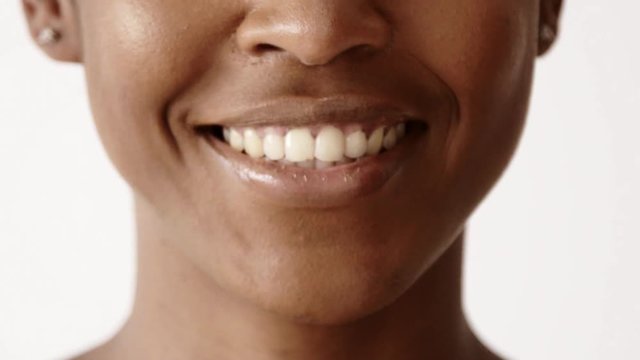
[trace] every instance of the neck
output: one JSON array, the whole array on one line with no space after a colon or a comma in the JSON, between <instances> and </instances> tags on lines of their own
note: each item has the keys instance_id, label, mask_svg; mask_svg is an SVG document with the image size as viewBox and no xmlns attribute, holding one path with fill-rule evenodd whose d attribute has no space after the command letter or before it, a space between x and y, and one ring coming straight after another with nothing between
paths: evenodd
<instances>
[{"instance_id":1,"label":"neck","mask_svg":"<svg viewBox=\"0 0 640 360\"><path fill-rule=\"evenodd\" d=\"M158 231L151 216L138 206L138 263L137 290L133 311L126 325L110 344L110 351L115 358L126 359L150 358L155 359L313 359L363 359L476 358L482 347L466 325L461 303L461 281L463 238L462 232L449 248L406 293L391 305L367 317L351 323L337 326L315 326L298 323L264 311L229 295L215 284L214 280L194 267L180 252L166 245Z\"/></svg>"}]
</instances>

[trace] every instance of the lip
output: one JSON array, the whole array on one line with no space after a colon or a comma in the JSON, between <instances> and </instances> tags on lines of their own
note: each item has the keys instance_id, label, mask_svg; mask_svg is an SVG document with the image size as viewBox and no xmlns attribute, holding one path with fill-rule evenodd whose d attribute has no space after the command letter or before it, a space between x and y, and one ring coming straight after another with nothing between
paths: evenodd
<instances>
[{"instance_id":1,"label":"lip","mask_svg":"<svg viewBox=\"0 0 640 360\"><path fill-rule=\"evenodd\" d=\"M221 113L193 114L187 124L192 127L196 128L215 125L222 126L287 126L292 127L309 126L315 124L338 124L351 123L368 124L393 123L408 120L427 121L419 113L408 104L399 104L394 101L378 98L347 95L320 98L302 97L286 97L258 104L254 106L237 108Z\"/></svg>"},{"instance_id":2,"label":"lip","mask_svg":"<svg viewBox=\"0 0 640 360\"><path fill-rule=\"evenodd\" d=\"M401 171L418 152L416 148L428 140L429 124L423 116L408 104L374 97L344 95L321 98L299 97L287 97L261 103L256 106L237 108L216 114L191 114L187 123L195 131L206 154L223 169L249 193L263 200L282 207L303 208L327 208L348 206L357 200L381 190L394 176L411 174L411 171ZM323 124L360 124L364 127L407 121L418 125L401 140L393 149L346 164L322 169L309 169L261 159L254 159L233 149L226 143L209 132L197 131L214 126L242 127L247 126L282 126L293 127Z\"/></svg>"},{"instance_id":3,"label":"lip","mask_svg":"<svg viewBox=\"0 0 640 360\"><path fill-rule=\"evenodd\" d=\"M213 160L217 162L249 192L264 200L282 207L303 208L331 208L347 206L358 199L374 193L382 188L395 176L400 173L407 174L412 172L401 171L404 167L409 166L410 159L417 153L415 149L427 136L429 129L411 132L392 149L377 155L363 158L351 163L323 169L309 169L261 159L254 159L233 149L226 143L211 135L201 137Z\"/></svg>"}]
</instances>

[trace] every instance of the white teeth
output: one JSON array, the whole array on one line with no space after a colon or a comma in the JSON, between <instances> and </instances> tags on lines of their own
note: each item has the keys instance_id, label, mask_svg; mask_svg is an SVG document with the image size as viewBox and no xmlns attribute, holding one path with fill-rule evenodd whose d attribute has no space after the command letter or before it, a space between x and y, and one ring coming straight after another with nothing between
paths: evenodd
<instances>
[{"instance_id":1,"label":"white teeth","mask_svg":"<svg viewBox=\"0 0 640 360\"><path fill-rule=\"evenodd\" d=\"M405 123L401 123L397 125L396 126L396 131L397 139L401 139L405 136L406 132L406 127Z\"/></svg>"},{"instance_id":2,"label":"white teeth","mask_svg":"<svg viewBox=\"0 0 640 360\"><path fill-rule=\"evenodd\" d=\"M384 128L380 127L375 130L370 136L368 141L367 150L367 155L375 155L379 153L382 147L383 138L384 134Z\"/></svg>"},{"instance_id":3,"label":"white teeth","mask_svg":"<svg viewBox=\"0 0 640 360\"><path fill-rule=\"evenodd\" d=\"M367 152L367 147L368 143L367 141L366 134L361 130L349 134L346 138L345 143L345 156L352 159L356 159L364 156Z\"/></svg>"},{"instance_id":4,"label":"white teeth","mask_svg":"<svg viewBox=\"0 0 640 360\"><path fill-rule=\"evenodd\" d=\"M288 132L285 137L285 155L287 160L294 162L300 162L314 159L315 141L309 129L303 128L296 129L293 129Z\"/></svg>"},{"instance_id":5,"label":"white teeth","mask_svg":"<svg viewBox=\"0 0 640 360\"><path fill-rule=\"evenodd\" d=\"M394 127L390 127L387 131L387 132L383 140L383 144L384 148L388 150L392 149L396 145L397 141L396 129Z\"/></svg>"},{"instance_id":6,"label":"white teeth","mask_svg":"<svg viewBox=\"0 0 640 360\"><path fill-rule=\"evenodd\" d=\"M280 160L284 159L285 155L284 137L274 132L267 132L263 142L264 152L267 158L271 160Z\"/></svg>"},{"instance_id":7,"label":"white teeth","mask_svg":"<svg viewBox=\"0 0 640 360\"><path fill-rule=\"evenodd\" d=\"M307 161L298 162L295 164L299 167L311 169L315 167L315 160L305 160Z\"/></svg>"},{"instance_id":8,"label":"white teeth","mask_svg":"<svg viewBox=\"0 0 640 360\"><path fill-rule=\"evenodd\" d=\"M344 157L345 147L345 140L343 132L338 128L331 126L325 126L317 136L315 142L315 158L322 161L329 162L339 161Z\"/></svg>"},{"instance_id":9,"label":"white teeth","mask_svg":"<svg viewBox=\"0 0 640 360\"><path fill-rule=\"evenodd\" d=\"M231 147L237 151L242 152L244 149L244 144L243 137L241 133L234 129L230 130L229 138L229 142Z\"/></svg>"},{"instance_id":10,"label":"white teeth","mask_svg":"<svg viewBox=\"0 0 640 360\"><path fill-rule=\"evenodd\" d=\"M323 169L328 168L334 165L334 163L332 162L327 162L315 159L315 168L318 169Z\"/></svg>"},{"instance_id":11,"label":"white teeth","mask_svg":"<svg viewBox=\"0 0 640 360\"><path fill-rule=\"evenodd\" d=\"M245 151L250 157L255 158L260 158L264 156L263 143L262 139L259 136L257 132L253 129L246 129L244 132L244 147Z\"/></svg>"},{"instance_id":12,"label":"white teeth","mask_svg":"<svg viewBox=\"0 0 640 360\"><path fill-rule=\"evenodd\" d=\"M261 130L253 128L223 128L222 135L225 141L236 151L245 153L255 159L265 158L286 165L292 165L307 168L323 169L353 162L367 155L371 156L376 155L385 150L391 150L396 146L398 141L406 135L406 125L402 123L385 128L383 125L375 129L369 136L355 124L347 127L351 132L345 136L345 132L336 126L323 126L315 138L309 128L292 128L283 136L281 131L272 127Z\"/></svg>"}]
</instances>

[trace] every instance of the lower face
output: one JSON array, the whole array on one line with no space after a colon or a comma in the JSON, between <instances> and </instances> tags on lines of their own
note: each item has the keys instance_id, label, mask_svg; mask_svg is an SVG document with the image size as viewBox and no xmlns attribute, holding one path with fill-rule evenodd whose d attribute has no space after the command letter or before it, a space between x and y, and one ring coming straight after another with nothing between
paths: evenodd
<instances>
[{"instance_id":1,"label":"lower face","mask_svg":"<svg viewBox=\"0 0 640 360\"><path fill-rule=\"evenodd\" d=\"M375 5L394 37L383 51L342 53L323 66L307 66L293 56L248 54L237 47L236 29L262 13L283 20L281 1L191 0L189 6L178 0L86 0L79 3L84 58L93 111L100 136L113 162L141 200L150 206L162 225L163 241L180 252L215 281L220 288L265 310L308 323L338 324L354 320L377 311L400 297L454 241L470 214L495 183L512 156L524 122L535 54L538 2L519 0L379 0ZM338 21L351 21L375 6L335 1L329 8ZM309 15L309 24L322 20Z\"/></svg>"}]
</instances>

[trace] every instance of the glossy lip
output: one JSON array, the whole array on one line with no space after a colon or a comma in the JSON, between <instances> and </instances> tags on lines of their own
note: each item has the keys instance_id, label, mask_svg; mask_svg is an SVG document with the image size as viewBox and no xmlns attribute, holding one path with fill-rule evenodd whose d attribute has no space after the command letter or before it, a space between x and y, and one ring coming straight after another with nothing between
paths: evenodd
<instances>
[{"instance_id":1,"label":"glossy lip","mask_svg":"<svg viewBox=\"0 0 640 360\"><path fill-rule=\"evenodd\" d=\"M426 137L429 131L416 131L408 134L393 149L374 156L369 156L350 163L323 169L309 169L262 159L254 159L245 154L232 149L229 145L212 135L202 137L214 160L218 162L243 184L246 190L269 202L283 207L304 208L325 208L340 207L348 205L357 199L373 193L383 187L409 160L416 153L415 148L422 138Z\"/></svg>"},{"instance_id":2,"label":"glossy lip","mask_svg":"<svg viewBox=\"0 0 640 360\"><path fill-rule=\"evenodd\" d=\"M216 116L211 113L204 117L193 114L186 123L198 133L206 152L211 153L212 159L242 184L247 191L266 201L283 207L304 208L326 208L347 206L358 199L378 191L406 165L411 157L416 154L415 148L424 140L428 139L429 127L427 121L409 106L378 98L351 96L335 96L319 99L295 97L282 98L252 107L238 109ZM350 163L323 169L308 169L250 157L233 149L210 132L200 132L196 130L213 126L267 126L271 125L292 127L325 124L349 124L358 123L366 126L398 123L404 121L418 121L425 124L426 131L410 131L393 149L374 156L369 156ZM214 119L213 122L199 119L205 118Z\"/></svg>"}]
</instances>

